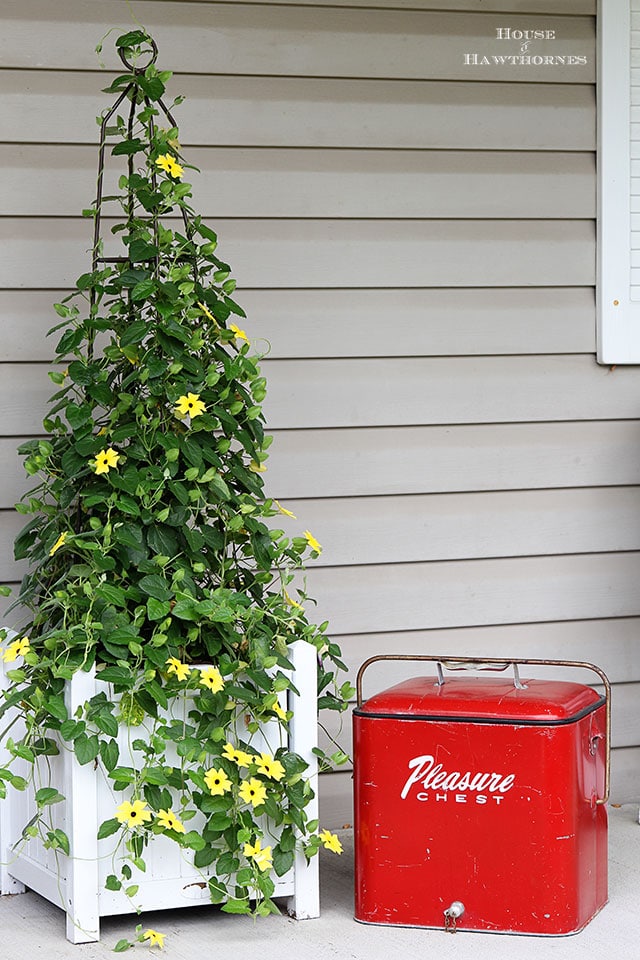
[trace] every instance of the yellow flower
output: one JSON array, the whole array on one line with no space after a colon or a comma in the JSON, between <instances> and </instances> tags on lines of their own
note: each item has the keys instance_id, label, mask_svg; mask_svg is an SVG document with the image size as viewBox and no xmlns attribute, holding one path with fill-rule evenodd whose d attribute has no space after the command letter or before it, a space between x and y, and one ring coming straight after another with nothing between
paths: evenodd
<instances>
[{"instance_id":1,"label":"yellow flower","mask_svg":"<svg viewBox=\"0 0 640 960\"><path fill-rule=\"evenodd\" d=\"M120 454L112 448L108 448L100 451L95 460L94 472L99 475L100 474L108 473L110 468L117 467L118 461L120 458Z\"/></svg>"},{"instance_id":2,"label":"yellow flower","mask_svg":"<svg viewBox=\"0 0 640 960\"><path fill-rule=\"evenodd\" d=\"M177 819L172 810L160 810L157 815L157 823L164 829L169 829L179 833L185 833L185 826Z\"/></svg>"},{"instance_id":3,"label":"yellow flower","mask_svg":"<svg viewBox=\"0 0 640 960\"><path fill-rule=\"evenodd\" d=\"M211 768L206 771L204 776L205 782L212 795L223 795L231 789L232 784L224 770L221 768L217 769Z\"/></svg>"},{"instance_id":4,"label":"yellow flower","mask_svg":"<svg viewBox=\"0 0 640 960\"><path fill-rule=\"evenodd\" d=\"M272 709L276 714L279 718L286 722L287 719L287 713L281 706L277 699L272 708Z\"/></svg>"},{"instance_id":5,"label":"yellow flower","mask_svg":"<svg viewBox=\"0 0 640 960\"><path fill-rule=\"evenodd\" d=\"M173 178L178 179L182 177L183 173L183 167L169 154L165 154L158 157L155 162L160 167Z\"/></svg>"},{"instance_id":6,"label":"yellow flower","mask_svg":"<svg viewBox=\"0 0 640 960\"><path fill-rule=\"evenodd\" d=\"M212 667L200 668L200 684L206 686L214 693L220 692L224 687L224 683L219 669L214 666L210 666Z\"/></svg>"},{"instance_id":7,"label":"yellow flower","mask_svg":"<svg viewBox=\"0 0 640 960\"><path fill-rule=\"evenodd\" d=\"M187 664L183 663L175 657L169 657L166 662L168 674L175 673L179 681L185 680L190 675L190 669Z\"/></svg>"},{"instance_id":8,"label":"yellow flower","mask_svg":"<svg viewBox=\"0 0 640 960\"><path fill-rule=\"evenodd\" d=\"M210 320L217 326L219 326L217 320L212 314L204 303L198 301L197 304L205 315Z\"/></svg>"},{"instance_id":9,"label":"yellow flower","mask_svg":"<svg viewBox=\"0 0 640 960\"><path fill-rule=\"evenodd\" d=\"M328 849L337 854L341 854L343 851L342 845L337 835L325 829L319 834L319 838L326 849Z\"/></svg>"},{"instance_id":10,"label":"yellow flower","mask_svg":"<svg viewBox=\"0 0 640 960\"><path fill-rule=\"evenodd\" d=\"M279 501L274 499L273 503L275 503L277 507L279 512L284 515L288 516L294 519L297 519L295 515L290 511L283 507L279 502Z\"/></svg>"},{"instance_id":11,"label":"yellow flower","mask_svg":"<svg viewBox=\"0 0 640 960\"><path fill-rule=\"evenodd\" d=\"M190 393L180 396L174 411L182 416L189 416L193 418L200 415L205 412L206 408L205 404L199 398L198 394Z\"/></svg>"},{"instance_id":12,"label":"yellow flower","mask_svg":"<svg viewBox=\"0 0 640 960\"><path fill-rule=\"evenodd\" d=\"M20 656L24 657L30 650L30 642L29 638L25 636L17 640L12 641L4 652L3 657L4 662L9 663L13 662Z\"/></svg>"},{"instance_id":13,"label":"yellow flower","mask_svg":"<svg viewBox=\"0 0 640 960\"><path fill-rule=\"evenodd\" d=\"M285 769L281 762L273 758L271 754L263 753L260 756L255 758L258 768L258 772L273 780L280 781L285 774Z\"/></svg>"},{"instance_id":14,"label":"yellow flower","mask_svg":"<svg viewBox=\"0 0 640 960\"><path fill-rule=\"evenodd\" d=\"M233 332L237 340L238 339L243 340L247 343L249 343L249 340L245 332L241 329L235 324L230 324L228 329Z\"/></svg>"},{"instance_id":15,"label":"yellow flower","mask_svg":"<svg viewBox=\"0 0 640 960\"><path fill-rule=\"evenodd\" d=\"M254 808L263 804L266 799L267 793L265 785L260 781L253 777L247 781L243 782L239 790L239 797L246 803L251 804Z\"/></svg>"},{"instance_id":16,"label":"yellow flower","mask_svg":"<svg viewBox=\"0 0 640 960\"><path fill-rule=\"evenodd\" d=\"M132 805L129 801L124 801L116 810L116 818L122 823L126 823L127 826L131 828L135 827L151 820L152 816L151 811L149 811L145 802L141 800L135 800Z\"/></svg>"},{"instance_id":17,"label":"yellow flower","mask_svg":"<svg viewBox=\"0 0 640 960\"><path fill-rule=\"evenodd\" d=\"M311 549L319 554L322 552L322 547L316 538L312 535L310 531L306 530L307 531L303 531L303 535L306 539L308 544Z\"/></svg>"},{"instance_id":18,"label":"yellow flower","mask_svg":"<svg viewBox=\"0 0 640 960\"><path fill-rule=\"evenodd\" d=\"M230 743L226 743L223 748L222 754L225 758L234 762L240 767L248 767L252 760L252 757L247 753L241 750L234 748Z\"/></svg>"},{"instance_id":19,"label":"yellow flower","mask_svg":"<svg viewBox=\"0 0 640 960\"><path fill-rule=\"evenodd\" d=\"M293 599L289 594L287 590L283 586L283 595L286 603L290 606L297 609L303 611L304 607L298 602Z\"/></svg>"},{"instance_id":20,"label":"yellow flower","mask_svg":"<svg viewBox=\"0 0 640 960\"><path fill-rule=\"evenodd\" d=\"M53 556L59 548L63 546L67 538L68 534L67 532L62 532L55 543L52 547L49 552L49 556Z\"/></svg>"},{"instance_id":21,"label":"yellow flower","mask_svg":"<svg viewBox=\"0 0 640 960\"><path fill-rule=\"evenodd\" d=\"M257 473L261 473L266 471L266 465L253 460L249 463L248 469L252 472Z\"/></svg>"},{"instance_id":22,"label":"yellow flower","mask_svg":"<svg viewBox=\"0 0 640 960\"><path fill-rule=\"evenodd\" d=\"M166 935L158 932L152 929L147 929L143 935L143 940L149 940L151 946L157 945L162 949L164 945L164 940Z\"/></svg>"},{"instance_id":23,"label":"yellow flower","mask_svg":"<svg viewBox=\"0 0 640 960\"><path fill-rule=\"evenodd\" d=\"M260 870L265 871L270 869L272 865L271 845L261 849L261 843L260 839L256 839L255 845L245 843L243 850L244 855L249 859L253 859Z\"/></svg>"}]
</instances>

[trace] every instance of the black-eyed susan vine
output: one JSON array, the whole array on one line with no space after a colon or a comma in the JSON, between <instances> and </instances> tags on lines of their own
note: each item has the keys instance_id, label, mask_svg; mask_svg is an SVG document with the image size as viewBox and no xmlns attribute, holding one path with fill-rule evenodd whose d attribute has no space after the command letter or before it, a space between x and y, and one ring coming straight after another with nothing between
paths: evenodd
<instances>
[{"instance_id":1,"label":"black-eyed susan vine","mask_svg":"<svg viewBox=\"0 0 640 960\"><path fill-rule=\"evenodd\" d=\"M79 763L100 766L118 800L98 834L118 841L117 867L106 884L134 896L131 867L142 869L146 846L162 833L187 850L206 875L211 899L236 912L272 912L273 878L291 868L297 843L311 856L323 845L340 853L339 839L305 816L311 793L303 760L285 746L290 715L282 699L290 684L290 645L299 639L315 646L319 661L318 707L343 710L353 690L337 682L341 650L306 615L307 598L298 575L306 558L317 558L322 546L308 529L289 539L273 519L292 512L264 494L262 477L271 439L264 433L262 407L267 385L247 333L231 320L246 316L232 296L235 286L229 266L217 257L217 236L192 209L177 127L162 128L160 107L170 73L136 66L152 41L142 29L120 37L115 43L130 69L114 80L107 92L127 92L105 133L113 156L127 158L118 193L96 203L86 214L94 218L117 215L110 228L121 249L108 255L97 234L92 271L80 277L72 294L54 307L59 315L56 369L49 374L57 387L44 422L45 437L22 444L26 470L36 484L16 509L32 517L15 542L15 555L30 566L16 603L29 611L28 627L2 651L10 684L0 711L18 711L25 725L22 737L5 739L12 761L0 770L0 793L27 785L11 764L71 749ZM75 672L95 669L114 695L98 694L71 717L65 708L64 685ZM67 854L70 846L64 832L47 828L46 808L60 797L42 786L36 794L39 814L26 833ZM284 745L269 752L257 737L269 725L285 731ZM125 726L136 762L122 763L117 735ZM163 934L138 927L136 940L162 946Z\"/></svg>"}]
</instances>

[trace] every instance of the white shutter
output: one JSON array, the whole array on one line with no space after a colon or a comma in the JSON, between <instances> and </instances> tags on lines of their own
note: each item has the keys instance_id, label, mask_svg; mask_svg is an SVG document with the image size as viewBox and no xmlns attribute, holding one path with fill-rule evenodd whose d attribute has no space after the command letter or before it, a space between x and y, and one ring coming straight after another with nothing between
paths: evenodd
<instances>
[{"instance_id":1,"label":"white shutter","mask_svg":"<svg viewBox=\"0 0 640 960\"><path fill-rule=\"evenodd\" d=\"M599 8L598 142L599 158L597 315L598 319L598 361L609 364L640 364L640 0L601 0Z\"/></svg>"}]
</instances>

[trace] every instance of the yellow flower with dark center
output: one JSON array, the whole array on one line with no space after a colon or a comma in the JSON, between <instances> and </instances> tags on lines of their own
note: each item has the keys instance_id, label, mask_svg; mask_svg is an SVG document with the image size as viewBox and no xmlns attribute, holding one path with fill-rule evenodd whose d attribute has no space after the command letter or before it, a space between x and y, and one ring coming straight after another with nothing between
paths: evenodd
<instances>
[{"instance_id":1,"label":"yellow flower with dark center","mask_svg":"<svg viewBox=\"0 0 640 960\"><path fill-rule=\"evenodd\" d=\"M322 552L322 547L316 538L312 535L310 531L306 530L307 531L303 531L303 535L306 539L308 544L311 549L319 554Z\"/></svg>"},{"instance_id":2,"label":"yellow flower with dark center","mask_svg":"<svg viewBox=\"0 0 640 960\"><path fill-rule=\"evenodd\" d=\"M337 854L341 854L343 851L342 845L337 835L325 829L318 835L325 848L328 849Z\"/></svg>"},{"instance_id":3,"label":"yellow flower with dark center","mask_svg":"<svg viewBox=\"0 0 640 960\"><path fill-rule=\"evenodd\" d=\"M115 816L121 823L126 824L129 828L134 828L152 820L152 814L143 800L135 800L133 804L128 801L124 801L116 810Z\"/></svg>"},{"instance_id":4,"label":"yellow flower with dark center","mask_svg":"<svg viewBox=\"0 0 640 960\"><path fill-rule=\"evenodd\" d=\"M68 534L67 532L62 532L52 547L49 552L49 556L53 556L59 548L63 546L67 538Z\"/></svg>"},{"instance_id":5,"label":"yellow flower with dark center","mask_svg":"<svg viewBox=\"0 0 640 960\"><path fill-rule=\"evenodd\" d=\"M281 762L273 758L271 754L267 753L263 753L254 759L258 768L258 772L276 781L280 781L285 774L285 769Z\"/></svg>"},{"instance_id":6,"label":"yellow flower with dark center","mask_svg":"<svg viewBox=\"0 0 640 960\"><path fill-rule=\"evenodd\" d=\"M235 324L230 324L228 329L235 334L236 339L244 340L247 344L250 342L247 336L246 332L241 329Z\"/></svg>"},{"instance_id":7,"label":"yellow flower with dark center","mask_svg":"<svg viewBox=\"0 0 640 960\"><path fill-rule=\"evenodd\" d=\"M164 829L169 829L179 833L185 833L185 827L174 814L172 810L160 810L157 815L157 823Z\"/></svg>"},{"instance_id":8,"label":"yellow flower with dark center","mask_svg":"<svg viewBox=\"0 0 640 960\"><path fill-rule=\"evenodd\" d=\"M243 852L248 859L253 859L258 867L262 871L266 871L270 869L272 865L272 860L271 845L261 849L261 840L257 838L255 844L244 843Z\"/></svg>"},{"instance_id":9,"label":"yellow flower with dark center","mask_svg":"<svg viewBox=\"0 0 640 960\"><path fill-rule=\"evenodd\" d=\"M160 155L156 160L156 165L169 174L172 178L177 179L181 178L183 174L183 167L176 161L174 157L167 153L168 154Z\"/></svg>"},{"instance_id":10,"label":"yellow flower with dark center","mask_svg":"<svg viewBox=\"0 0 640 960\"><path fill-rule=\"evenodd\" d=\"M239 790L239 795L243 802L250 804L255 808L263 804L266 799L267 793L265 785L260 781L253 777L243 782Z\"/></svg>"},{"instance_id":11,"label":"yellow flower with dark center","mask_svg":"<svg viewBox=\"0 0 640 960\"><path fill-rule=\"evenodd\" d=\"M200 684L206 686L214 693L220 692L224 687L224 681L219 669L214 666L209 666L211 667L200 668Z\"/></svg>"},{"instance_id":12,"label":"yellow flower with dark center","mask_svg":"<svg viewBox=\"0 0 640 960\"><path fill-rule=\"evenodd\" d=\"M222 796L231 789L232 784L225 771L221 768L217 769L211 768L206 771L204 776L205 782L211 794L215 796L218 795Z\"/></svg>"},{"instance_id":13,"label":"yellow flower with dark center","mask_svg":"<svg viewBox=\"0 0 640 960\"><path fill-rule=\"evenodd\" d=\"M143 940L148 940L151 946L157 945L162 949L164 945L164 940L166 935L156 931L152 929L147 929L143 935Z\"/></svg>"},{"instance_id":14,"label":"yellow flower with dark center","mask_svg":"<svg viewBox=\"0 0 640 960\"><path fill-rule=\"evenodd\" d=\"M223 748L222 753L225 758L234 762L240 767L248 767L252 760L252 757L246 752L235 748L230 743L226 743Z\"/></svg>"},{"instance_id":15,"label":"yellow flower with dark center","mask_svg":"<svg viewBox=\"0 0 640 960\"><path fill-rule=\"evenodd\" d=\"M190 393L179 397L174 411L182 416L189 416L193 418L202 414L206 411L206 405L199 398L199 394Z\"/></svg>"},{"instance_id":16,"label":"yellow flower with dark center","mask_svg":"<svg viewBox=\"0 0 640 960\"><path fill-rule=\"evenodd\" d=\"M174 673L177 677L179 681L183 681L190 675L190 667L175 657L169 657L166 662L168 674Z\"/></svg>"},{"instance_id":17,"label":"yellow flower with dark center","mask_svg":"<svg viewBox=\"0 0 640 960\"><path fill-rule=\"evenodd\" d=\"M14 662L19 656L24 657L30 650L30 639L26 636L19 639L12 641L4 652L3 657L3 661L6 663Z\"/></svg>"},{"instance_id":18,"label":"yellow flower with dark center","mask_svg":"<svg viewBox=\"0 0 640 960\"><path fill-rule=\"evenodd\" d=\"M120 454L112 448L108 448L100 451L95 459L94 471L97 475L108 473L111 468L117 467L118 461L120 458Z\"/></svg>"}]
</instances>

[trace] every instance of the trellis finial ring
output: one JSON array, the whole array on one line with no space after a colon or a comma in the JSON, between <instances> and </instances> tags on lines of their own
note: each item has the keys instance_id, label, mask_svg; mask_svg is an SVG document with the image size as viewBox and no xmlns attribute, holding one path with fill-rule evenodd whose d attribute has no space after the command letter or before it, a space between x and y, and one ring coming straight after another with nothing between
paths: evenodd
<instances>
[{"instance_id":1,"label":"trellis finial ring","mask_svg":"<svg viewBox=\"0 0 640 960\"><path fill-rule=\"evenodd\" d=\"M158 55L158 49L154 39L148 36L144 39L151 49L148 61L142 65L135 65L129 62L125 53L125 48L122 47L118 48L119 55L125 67L134 73L143 73L149 65L155 63Z\"/></svg>"}]
</instances>

